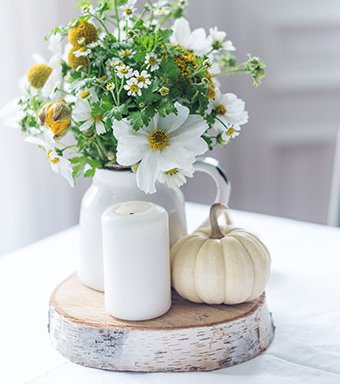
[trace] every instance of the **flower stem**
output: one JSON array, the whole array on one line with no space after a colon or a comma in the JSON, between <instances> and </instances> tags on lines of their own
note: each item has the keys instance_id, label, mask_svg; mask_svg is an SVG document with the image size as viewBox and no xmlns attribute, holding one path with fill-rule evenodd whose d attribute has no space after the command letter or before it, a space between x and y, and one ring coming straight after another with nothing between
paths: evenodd
<instances>
[{"instance_id":1,"label":"flower stem","mask_svg":"<svg viewBox=\"0 0 340 384\"><path fill-rule=\"evenodd\" d=\"M133 29L135 28L137 24L144 16L146 12L146 8L145 10L144 8L142 12L135 22L132 28Z\"/></svg>"},{"instance_id":2,"label":"flower stem","mask_svg":"<svg viewBox=\"0 0 340 384\"><path fill-rule=\"evenodd\" d=\"M95 145L97 149L99 156L100 157L102 161L106 161L107 156L106 151L101 142L98 136L96 136L95 139Z\"/></svg>"},{"instance_id":3,"label":"flower stem","mask_svg":"<svg viewBox=\"0 0 340 384\"><path fill-rule=\"evenodd\" d=\"M216 116L216 118L215 116L216 120L218 120L226 129L227 130L230 128L222 121L224 120L222 120Z\"/></svg>"},{"instance_id":4,"label":"flower stem","mask_svg":"<svg viewBox=\"0 0 340 384\"><path fill-rule=\"evenodd\" d=\"M246 72L246 70L242 68L238 68L236 69L223 71L217 74L213 75L213 77L218 77L228 74L238 73L242 72Z\"/></svg>"},{"instance_id":5,"label":"flower stem","mask_svg":"<svg viewBox=\"0 0 340 384\"><path fill-rule=\"evenodd\" d=\"M73 148L78 147L78 146L74 144L75 145L70 145L66 146L62 149L59 150L62 152L63 152L69 149Z\"/></svg>"},{"instance_id":6,"label":"flower stem","mask_svg":"<svg viewBox=\"0 0 340 384\"><path fill-rule=\"evenodd\" d=\"M121 38L120 21L118 6L117 1L117 0L114 1L115 13L117 22L118 36L118 41L120 44Z\"/></svg>"},{"instance_id":7,"label":"flower stem","mask_svg":"<svg viewBox=\"0 0 340 384\"><path fill-rule=\"evenodd\" d=\"M89 14L96 19L100 24L103 28L109 37L110 36L112 39L112 35L111 33L108 29L105 24L100 18L95 15L91 13Z\"/></svg>"}]
</instances>

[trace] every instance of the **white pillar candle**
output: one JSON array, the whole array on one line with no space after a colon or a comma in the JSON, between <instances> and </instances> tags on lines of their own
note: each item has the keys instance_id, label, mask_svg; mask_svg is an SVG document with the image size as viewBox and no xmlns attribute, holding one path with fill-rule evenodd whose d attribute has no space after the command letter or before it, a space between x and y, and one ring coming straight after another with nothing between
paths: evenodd
<instances>
[{"instance_id":1,"label":"white pillar candle","mask_svg":"<svg viewBox=\"0 0 340 384\"><path fill-rule=\"evenodd\" d=\"M171 293L170 268L168 215L165 209L150 202L138 201L121 203L110 207L102 214L103 257L104 265L105 308L113 316L125 320L145 320L158 317L167 312L171 305Z\"/></svg>"}]
</instances>

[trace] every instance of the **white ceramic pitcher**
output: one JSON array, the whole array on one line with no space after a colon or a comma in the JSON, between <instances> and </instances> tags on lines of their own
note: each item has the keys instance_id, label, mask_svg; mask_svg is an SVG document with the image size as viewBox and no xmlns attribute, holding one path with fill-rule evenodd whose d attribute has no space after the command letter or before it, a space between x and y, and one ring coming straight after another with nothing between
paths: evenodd
<instances>
[{"instance_id":1,"label":"white ceramic pitcher","mask_svg":"<svg viewBox=\"0 0 340 384\"><path fill-rule=\"evenodd\" d=\"M172 189L163 184L157 184L157 192L151 195L147 195L137 187L135 174L131 172L129 168L119 168L115 170L107 170L103 169L97 170L91 186L84 195L81 206L80 223L80 254L78 266L78 276L84 284L94 289L103 291L104 287L101 224L101 216L108 207L121 202L141 200L149 201L162 206L168 211L170 230L170 246L187 234L184 197L180 189ZM216 202L228 203L230 194L230 184L225 174L217 160L210 158L200 158L195 164L195 169L208 174L214 179L217 189Z\"/></svg>"}]
</instances>

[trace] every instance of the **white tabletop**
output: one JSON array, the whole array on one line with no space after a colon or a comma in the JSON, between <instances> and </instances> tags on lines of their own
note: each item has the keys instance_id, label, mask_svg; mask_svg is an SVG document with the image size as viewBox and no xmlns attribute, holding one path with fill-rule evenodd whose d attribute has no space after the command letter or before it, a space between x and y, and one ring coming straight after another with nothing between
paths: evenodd
<instances>
[{"instance_id":1,"label":"white tabletop","mask_svg":"<svg viewBox=\"0 0 340 384\"><path fill-rule=\"evenodd\" d=\"M173 384L178 383L213 384L263 383L278 384L283 383L340 384L340 229L255 214L233 211L232 216L235 224L246 227L258 233L268 246L272 255L272 273L267 292L268 305L273 314L276 330L276 336L268 351L253 360L234 367L207 373L156 373L152 374L118 373L85 368L67 361L50 347L47 329L47 313L50 294L57 284L74 271L78 249L78 227L73 228L0 258L0 383L7 384L128 384L142 383ZM194 229L207 217L208 207L188 203L187 214L190 230Z\"/></svg>"}]
</instances>

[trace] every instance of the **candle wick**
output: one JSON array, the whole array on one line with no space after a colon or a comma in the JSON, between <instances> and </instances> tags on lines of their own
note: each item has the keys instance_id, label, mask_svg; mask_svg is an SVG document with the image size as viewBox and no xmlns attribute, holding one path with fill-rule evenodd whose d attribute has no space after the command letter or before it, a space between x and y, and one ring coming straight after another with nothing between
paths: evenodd
<instances>
[{"instance_id":1,"label":"candle wick","mask_svg":"<svg viewBox=\"0 0 340 384\"><path fill-rule=\"evenodd\" d=\"M128 214L133 215L134 215L134 212L131 212Z\"/></svg>"}]
</instances>

